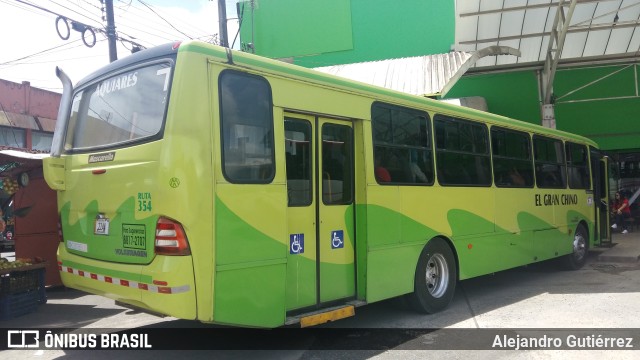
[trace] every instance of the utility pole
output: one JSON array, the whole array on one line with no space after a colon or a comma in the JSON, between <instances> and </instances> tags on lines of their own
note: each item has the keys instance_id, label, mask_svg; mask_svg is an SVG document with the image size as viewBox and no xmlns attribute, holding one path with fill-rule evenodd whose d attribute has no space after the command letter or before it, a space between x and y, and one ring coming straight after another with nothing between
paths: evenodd
<instances>
[{"instance_id":1,"label":"utility pole","mask_svg":"<svg viewBox=\"0 0 640 360\"><path fill-rule=\"evenodd\" d=\"M227 24L226 7L225 0L218 0L219 27L219 31L220 45L223 47L229 47L228 40L227 28Z\"/></svg>"},{"instance_id":2,"label":"utility pole","mask_svg":"<svg viewBox=\"0 0 640 360\"><path fill-rule=\"evenodd\" d=\"M106 30L108 40L109 50L109 54L110 62L117 60L117 53L116 44L117 36L116 38L114 15L113 4L113 0L105 0L106 16L107 25Z\"/></svg>"}]
</instances>

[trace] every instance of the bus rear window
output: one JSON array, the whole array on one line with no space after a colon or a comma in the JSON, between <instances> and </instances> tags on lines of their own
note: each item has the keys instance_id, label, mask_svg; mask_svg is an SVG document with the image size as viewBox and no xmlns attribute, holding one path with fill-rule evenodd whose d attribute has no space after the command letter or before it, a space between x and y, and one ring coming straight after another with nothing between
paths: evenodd
<instances>
[{"instance_id":1,"label":"bus rear window","mask_svg":"<svg viewBox=\"0 0 640 360\"><path fill-rule=\"evenodd\" d=\"M73 101L70 120L65 143L65 150L69 151L78 150L86 150L114 146L125 143L147 139L152 139L159 134L162 128L168 95L171 67L171 63L157 63L152 65L127 71L94 83L75 94Z\"/></svg>"}]
</instances>

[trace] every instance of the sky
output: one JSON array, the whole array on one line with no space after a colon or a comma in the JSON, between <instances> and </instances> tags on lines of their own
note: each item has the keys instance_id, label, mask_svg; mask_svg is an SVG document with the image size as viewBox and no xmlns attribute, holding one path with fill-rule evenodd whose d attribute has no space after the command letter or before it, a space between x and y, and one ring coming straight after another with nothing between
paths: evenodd
<instances>
[{"instance_id":1,"label":"sky","mask_svg":"<svg viewBox=\"0 0 640 360\"><path fill-rule=\"evenodd\" d=\"M71 20L102 30L106 29L106 21L102 21L101 0L0 0L0 37L3 47L0 51L0 79L21 83L26 80L34 87L61 93L62 87L54 72L57 65L68 74L74 84L90 73L109 63L108 42L104 33L95 32L96 44L89 48L82 41L82 33L71 29ZM210 42L219 31L217 0L113 0L116 31L120 37L131 40L148 48L179 40L197 39ZM239 29L236 17L236 0L226 0L228 34L230 44ZM118 59L129 55L132 45L124 40L117 45ZM67 17L69 25L68 39L63 41L58 32L66 37L68 31L64 20L57 21L57 14ZM94 37L86 31L86 41L91 44ZM239 38L234 47L238 48ZM37 6L46 10L39 9L30 5Z\"/></svg>"}]
</instances>

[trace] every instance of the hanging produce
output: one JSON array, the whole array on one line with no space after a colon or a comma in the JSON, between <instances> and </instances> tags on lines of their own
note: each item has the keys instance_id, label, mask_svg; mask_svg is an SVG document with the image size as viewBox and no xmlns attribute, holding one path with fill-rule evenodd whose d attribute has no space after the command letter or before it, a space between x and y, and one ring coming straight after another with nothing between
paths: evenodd
<instances>
[{"instance_id":1,"label":"hanging produce","mask_svg":"<svg viewBox=\"0 0 640 360\"><path fill-rule=\"evenodd\" d=\"M2 187L7 194L10 195L14 194L18 189L19 187L18 183L16 180L9 178L3 178L2 181Z\"/></svg>"}]
</instances>

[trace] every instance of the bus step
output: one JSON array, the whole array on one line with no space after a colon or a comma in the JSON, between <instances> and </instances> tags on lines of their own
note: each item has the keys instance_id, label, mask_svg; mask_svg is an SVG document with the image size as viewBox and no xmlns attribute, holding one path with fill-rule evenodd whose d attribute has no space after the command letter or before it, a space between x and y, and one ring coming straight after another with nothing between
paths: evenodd
<instances>
[{"instance_id":1,"label":"bus step","mask_svg":"<svg viewBox=\"0 0 640 360\"><path fill-rule=\"evenodd\" d=\"M287 317L284 325L291 325L299 323L301 327L306 327L313 326L341 319L355 315L355 305L349 304L345 305L336 306L294 316Z\"/></svg>"},{"instance_id":2,"label":"bus step","mask_svg":"<svg viewBox=\"0 0 640 360\"><path fill-rule=\"evenodd\" d=\"M367 302L362 300L351 300L353 301L349 301L345 304L350 305L352 305L356 307L358 307L362 306L367 305Z\"/></svg>"}]
</instances>

